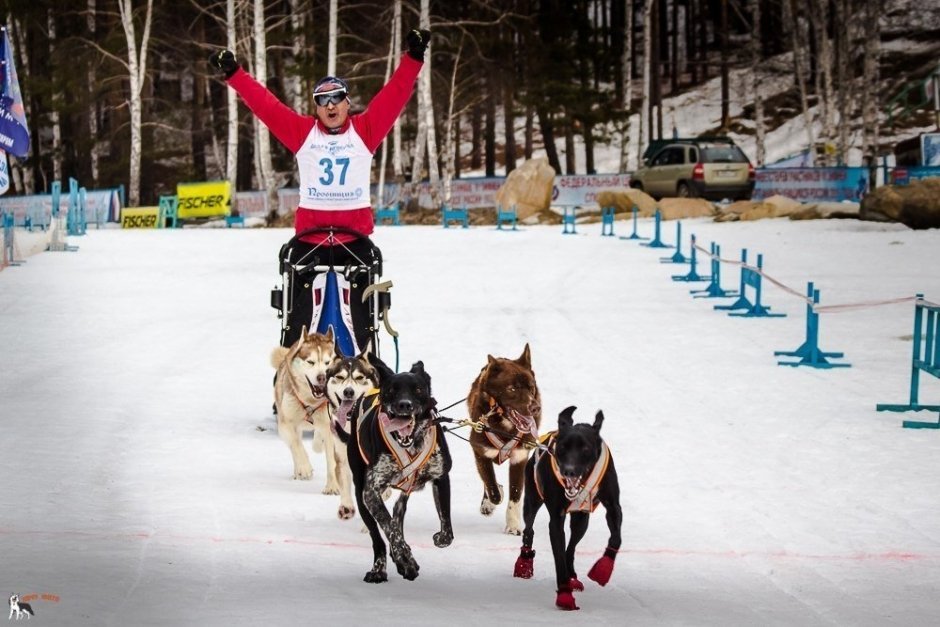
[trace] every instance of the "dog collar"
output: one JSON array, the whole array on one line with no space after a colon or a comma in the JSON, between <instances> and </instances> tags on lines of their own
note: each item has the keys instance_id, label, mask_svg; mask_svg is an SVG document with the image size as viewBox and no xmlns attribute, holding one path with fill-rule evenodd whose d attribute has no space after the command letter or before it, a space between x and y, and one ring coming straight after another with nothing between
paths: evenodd
<instances>
[{"instance_id":1,"label":"dog collar","mask_svg":"<svg viewBox=\"0 0 940 627\"><path fill-rule=\"evenodd\" d=\"M498 453L496 460L497 464L502 464L508 459L519 445L522 439L521 435L504 440L489 429L484 429L483 434L492 445L497 449Z\"/></svg>"}]
</instances>

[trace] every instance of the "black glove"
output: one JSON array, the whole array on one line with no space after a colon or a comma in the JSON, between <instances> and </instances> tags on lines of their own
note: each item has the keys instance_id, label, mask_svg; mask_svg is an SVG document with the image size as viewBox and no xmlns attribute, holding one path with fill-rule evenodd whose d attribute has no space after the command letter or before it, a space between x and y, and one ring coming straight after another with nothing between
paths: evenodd
<instances>
[{"instance_id":1,"label":"black glove","mask_svg":"<svg viewBox=\"0 0 940 627\"><path fill-rule=\"evenodd\" d=\"M429 30L423 30L413 29L407 35L406 40L408 48L407 53L414 59L420 62L424 62L424 54L428 46L430 40L431 34Z\"/></svg>"},{"instance_id":2,"label":"black glove","mask_svg":"<svg viewBox=\"0 0 940 627\"><path fill-rule=\"evenodd\" d=\"M226 80L230 78L240 67L232 51L225 49L212 54L208 61L211 68L221 72Z\"/></svg>"}]
</instances>

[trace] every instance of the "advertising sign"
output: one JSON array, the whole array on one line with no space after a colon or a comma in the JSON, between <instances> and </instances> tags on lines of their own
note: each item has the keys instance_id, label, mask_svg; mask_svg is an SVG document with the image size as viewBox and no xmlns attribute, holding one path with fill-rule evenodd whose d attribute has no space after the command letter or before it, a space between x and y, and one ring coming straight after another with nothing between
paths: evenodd
<instances>
[{"instance_id":1,"label":"advertising sign","mask_svg":"<svg viewBox=\"0 0 940 627\"><path fill-rule=\"evenodd\" d=\"M192 183L181 183L177 185L177 194L179 199L178 212L177 216L181 219L201 218L227 216L230 212L230 181L219 181Z\"/></svg>"},{"instance_id":2,"label":"advertising sign","mask_svg":"<svg viewBox=\"0 0 940 627\"><path fill-rule=\"evenodd\" d=\"M133 208L124 208L121 212L121 225L122 229L140 228L158 228L159 207L137 207Z\"/></svg>"},{"instance_id":3,"label":"advertising sign","mask_svg":"<svg viewBox=\"0 0 940 627\"><path fill-rule=\"evenodd\" d=\"M628 188L630 181L630 174L599 174L597 175L570 175L556 176L553 185L551 205L556 206L575 206L596 205L596 194L605 189Z\"/></svg>"},{"instance_id":4,"label":"advertising sign","mask_svg":"<svg viewBox=\"0 0 940 627\"><path fill-rule=\"evenodd\" d=\"M755 174L756 182L751 200L760 200L776 195L787 197L801 202L838 201L859 201L869 188L869 171L862 167L832 167L830 168L788 168L758 169Z\"/></svg>"},{"instance_id":5,"label":"advertising sign","mask_svg":"<svg viewBox=\"0 0 940 627\"><path fill-rule=\"evenodd\" d=\"M921 140L922 166L935 167L940 166L940 133L926 133L921 136Z\"/></svg>"}]
</instances>

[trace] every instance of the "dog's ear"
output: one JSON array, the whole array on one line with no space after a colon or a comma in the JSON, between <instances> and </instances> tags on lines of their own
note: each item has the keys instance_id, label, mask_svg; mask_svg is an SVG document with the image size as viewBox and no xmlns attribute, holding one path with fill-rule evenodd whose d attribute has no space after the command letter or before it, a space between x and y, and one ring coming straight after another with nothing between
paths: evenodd
<instances>
[{"instance_id":1,"label":"dog's ear","mask_svg":"<svg viewBox=\"0 0 940 627\"><path fill-rule=\"evenodd\" d=\"M328 341L333 342L335 341L335 336L334 332L333 327L334 326L330 325L328 327L325 335Z\"/></svg>"},{"instance_id":2,"label":"dog's ear","mask_svg":"<svg viewBox=\"0 0 940 627\"><path fill-rule=\"evenodd\" d=\"M560 413L558 421L559 431L563 431L573 426L573 414L576 409L576 406L569 406Z\"/></svg>"},{"instance_id":3,"label":"dog's ear","mask_svg":"<svg viewBox=\"0 0 940 627\"><path fill-rule=\"evenodd\" d=\"M372 339L368 340L366 345L362 351L357 357L357 359L367 358L371 353L371 349Z\"/></svg>"},{"instance_id":4,"label":"dog's ear","mask_svg":"<svg viewBox=\"0 0 940 627\"><path fill-rule=\"evenodd\" d=\"M527 369L531 370L531 362L530 347L527 342L520 357L515 361Z\"/></svg>"},{"instance_id":5,"label":"dog's ear","mask_svg":"<svg viewBox=\"0 0 940 627\"><path fill-rule=\"evenodd\" d=\"M595 419L593 426L596 432L600 432L602 425L604 421L604 415L602 410L598 410L596 414Z\"/></svg>"},{"instance_id":6,"label":"dog's ear","mask_svg":"<svg viewBox=\"0 0 940 627\"><path fill-rule=\"evenodd\" d=\"M378 356L370 352L367 356L369 363L377 370L379 381L380 383L384 381L389 377L395 374Z\"/></svg>"},{"instance_id":7,"label":"dog's ear","mask_svg":"<svg viewBox=\"0 0 940 627\"><path fill-rule=\"evenodd\" d=\"M425 382L429 395L430 393L431 383L431 379L429 374L425 371L423 362L420 360L414 363L410 371L413 375L414 374Z\"/></svg>"},{"instance_id":8,"label":"dog's ear","mask_svg":"<svg viewBox=\"0 0 940 627\"><path fill-rule=\"evenodd\" d=\"M303 324L302 328L301 337L303 341L306 341L308 338L307 326Z\"/></svg>"}]
</instances>

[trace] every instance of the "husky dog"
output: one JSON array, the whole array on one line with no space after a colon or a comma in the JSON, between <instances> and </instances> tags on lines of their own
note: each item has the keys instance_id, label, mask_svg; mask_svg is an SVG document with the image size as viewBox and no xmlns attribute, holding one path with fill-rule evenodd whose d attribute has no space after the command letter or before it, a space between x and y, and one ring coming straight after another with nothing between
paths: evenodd
<instances>
[{"instance_id":1,"label":"husky dog","mask_svg":"<svg viewBox=\"0 0 940 627\"><path fill-rule=\"evenodd\" d=\"M16 619L19 620L24 614L28 620L35 615L29 603L21 602L20 603L18 594L12 594L9 600L10 608L10 612L8 620L12 620L15 614Z\"/></svg>"},{"instance_id":2,"label":"husky dog","mask_svg":"<svg viewBox=\"0 0 940 627\"><path fill-rule=\"evenodd\" d=\"M434 400L431 395L431 380L420 360L407 372L395 373L374 355L369 359L379 372L380 389L376 394L367 394L352 411L347 453L361 516L371 535L374 559L372 569L365 574L364 581L371 583L387 582L385 537L388 541L388 551L400 575L410 581L418 576L419 567L404 536L403 525L409 497L412 491L422 489L429 481L433 486L433 495L440 522L440 531L433 534L433 543L440 548L449 546L454 538L450 515L450 488L449 475L451 459L441 426L435 420ZM390 515L381 495L389 487L396 487L401 493Z\"/></svg>"},{"instance_id":3,"label":"husky dog","mask_svg":"<svg viewBox=\"0 0 940 627\"><path fill-rule=\"evenodd\" d=\"M337 476L340 489L340 504L337 517L344 520L353 518L355 511L352 489L352 478L350 472L346 447L349 437L349 415L355 403L371 390L377 388L379 384L377 371L369 362L368 358L371 353L371 341L359 355L350 358L338 357L327 372L326 390L331 416L331 438L335 438L334 449Z\"/></svg>"},{"instance_id":4,"label":"husky dog","mask_svg":"<svg viewBox=\"0 0 940 627\"><path fill-rule=\"evenodd\" d=\"M557 586L556 606L564 610L578 610L573 592L585 589L574 568L576 547L587 531L590 515L599 503L604 505L610 537L604 553L586 575L603 587L608 583L614 567L614 561L621 544L621 530L622 516L618 478L611 453L599 433L605 417L598 410L593 424L573 424L573 414L576 408L572 406L560 412L557 432L544 437L545 445L532 456L525 467L525 488L523 545L514 567L514 576L527 579L532 577L535 552L532 548L534 532L532 524L543 503L550 514L549 532L554 560ZM570 528L571 536L566 549L564 523L567 515L571 515Z\"/></svg>"},{"instance_id":5,"label":"husky dog","mask_svg":"<svg viewBox=\"0 0 940 627\"><path fill-rule=\"evenodd\" d=\"M485 516L490 516L503 498L503 486L497 483L494 465L509 461L509 501L506 512L505 534L521 535L521 501L524 483L524 470L529 452L526 446L536 443L541 419L540 395L531 365L530 347L527 343L519 359L498 358L488 355L488 362L472 385L467 400L471 420L484 423L482 431L474 430L469 436L478 472L484 488L480 511Z\"/></svg>"},{"instance_id":6,"label":"husky dog","mask_svg":"<svg viewBox=\"0 0 940 627\"><path fill-rule=\"evenodd\" d=\"M303 432L314 431L320 436L314 438L313 448L314 452L322 452L325 444L326 453L327 479L323 494L339 494L333 438L329 436L330 420L326 391L327 371L337 357L332 326L328 329L326 334L308 333L304 326L300 337L291 347L278 347L272 352L271 363L277 370L274 391L277 419L278 434L289 447L293 458L293 478L307 480L312 477L312 467L302 441Z\"/></svg>"}]
</instances>

